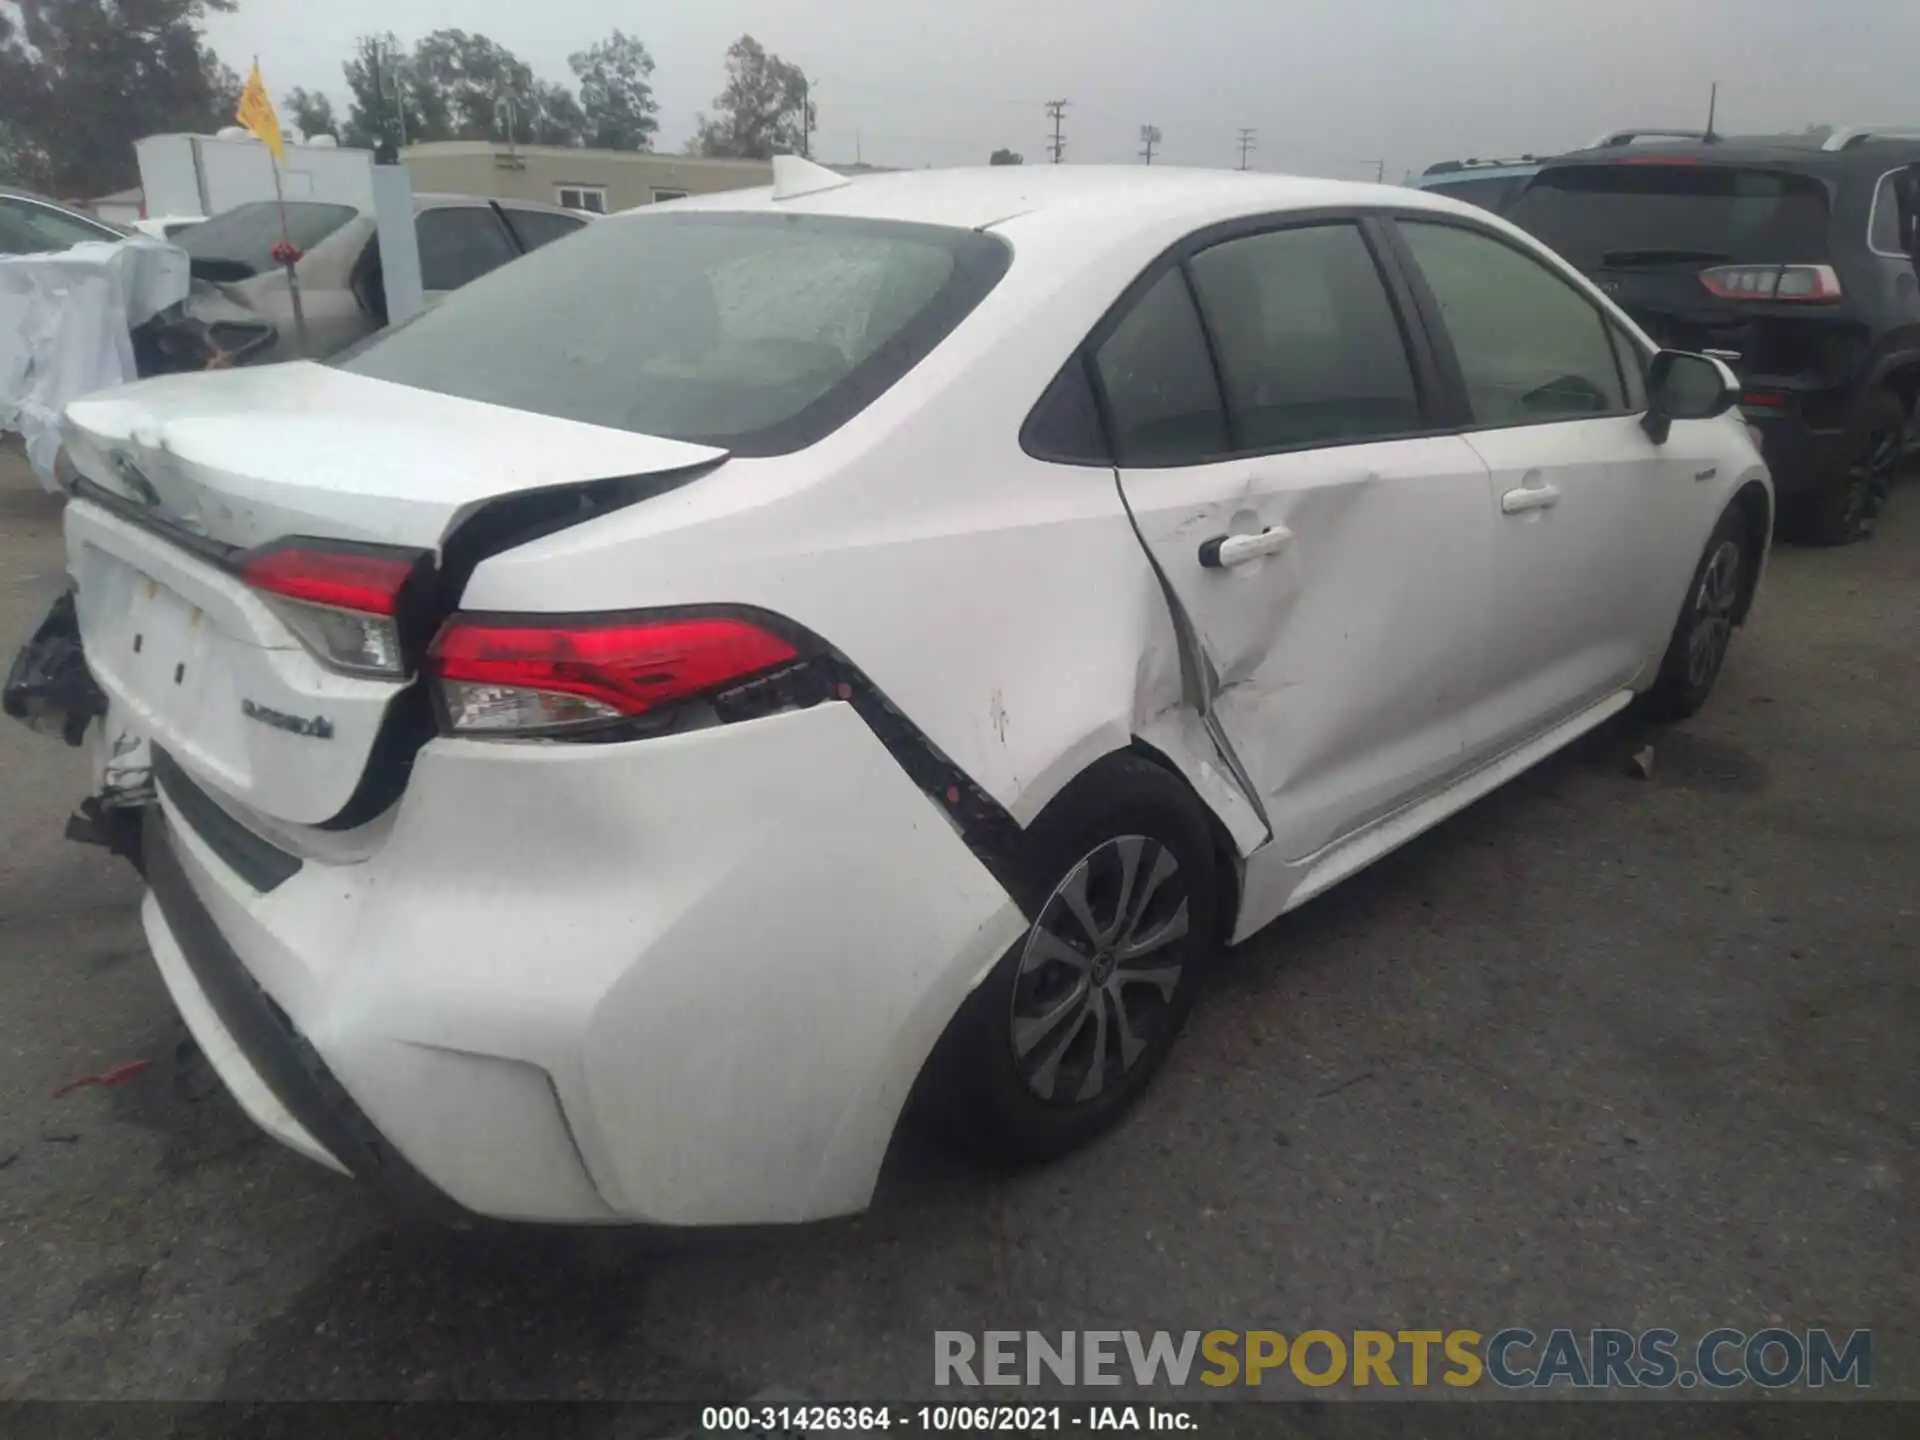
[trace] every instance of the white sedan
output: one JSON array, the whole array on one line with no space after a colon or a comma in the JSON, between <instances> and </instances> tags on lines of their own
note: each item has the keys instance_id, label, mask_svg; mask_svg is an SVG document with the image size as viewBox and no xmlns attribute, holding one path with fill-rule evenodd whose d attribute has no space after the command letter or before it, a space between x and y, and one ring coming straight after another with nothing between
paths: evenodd
<instances>
[{"instance_id":1,"label":"white sedan","mask_svg":"<svg viewBox=\"0 0 1920 1440\"><path fill-rule=\"evenodd\" d=\"M305 1155L403 1194L499 1218L687 1224L801 1221L862 1208L909 1098L965 1141L1030 1160L1066 1152L1116 1120L1166 1058L1210 958L1634 703L1676 718L1704 702L1753 595L1771 535L1772 490L1717 360L1662 351L1573 268L1488 212L1408 189L1180 169L1034 167L842 177L782 159L773 185L617 215L494 272L341 360L150 380L70 406L66 535L106 774L149 766L158 800L144 811L145 929L165 983L223 1080L258 1123Z\"/></svg>"}]
</instances>

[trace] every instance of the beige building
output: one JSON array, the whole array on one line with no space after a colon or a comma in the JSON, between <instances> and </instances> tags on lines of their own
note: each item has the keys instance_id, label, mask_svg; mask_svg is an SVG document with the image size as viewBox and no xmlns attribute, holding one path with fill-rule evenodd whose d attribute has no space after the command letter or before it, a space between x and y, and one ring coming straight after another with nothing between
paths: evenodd
<instances>
[{"instance_id":1,"label":"beige building","mask_svg":"<svg viewBox=\"0 0 1920 1440\"><path fill-rule=\"evenodd\" d=\"M602 213L610 213L681 196L771 184L772 166L766 161L700 158L683 155L468 141L442 141L409 146L400 153L415 192L449 192L538 201Z\"/></svg>"}]
</instances>

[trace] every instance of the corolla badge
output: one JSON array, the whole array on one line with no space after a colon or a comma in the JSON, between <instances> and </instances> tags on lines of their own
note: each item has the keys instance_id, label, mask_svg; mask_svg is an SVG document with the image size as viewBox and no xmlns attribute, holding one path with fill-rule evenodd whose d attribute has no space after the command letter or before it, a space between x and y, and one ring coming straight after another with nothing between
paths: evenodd
<instances>
[{"instance_id":1,"label":"corolla badge","mask_svg":"<svg viewBox=\"0 0 1920 1440\"><path fill-rule=\"evenodd\" d=\"M282 712L244 697L241 702L241 710L245 717L288 733L324 740L331 740L335 734L334 722L324 716L304 717Z\"/></svg>"}]
</instances>

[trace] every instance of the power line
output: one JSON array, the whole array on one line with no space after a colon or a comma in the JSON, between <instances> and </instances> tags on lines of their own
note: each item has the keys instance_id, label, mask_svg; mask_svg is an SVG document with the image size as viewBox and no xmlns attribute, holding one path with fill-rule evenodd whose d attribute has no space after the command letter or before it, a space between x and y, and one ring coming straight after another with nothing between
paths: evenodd
<instances>
[{"instance_id":1,"label":"power line","mask_svg":"<svg viewBox=\"0 0 1920 1440\"><path fill-rule=\"evenodd\" d=\"M1245 172L1249 167L1249 153L1257 146L1257 130L1251 127L1241 127L1238 133L1239 163L1238 169Z\"/></svg>"},{"instance_id":2,"label":"power line","mask_svg":"<svg viewBox=\"0 0 1920 1440\"><path fill-rule=\"evenodd\" d=\"M1066 98L1045 102L1045 109L1052 122L1053 130L1049 148L1051 163L1059 164L1066 146L1062 133L1062 126L1064 114L1070 103Z\"/></svg>"},{"instance_id":3,"label":"power line","mask_svg":"<svg viewBox=\"0 0 1920 1440\"><path fill-rule=\"evenodd\" d=\"M1162 140L1162 134L1158 127L1150 124L1142 124L1139 132L1142 145L1141 154L1145 164L1152 165L1154 147Z\"/></svg>"}]
</instances>

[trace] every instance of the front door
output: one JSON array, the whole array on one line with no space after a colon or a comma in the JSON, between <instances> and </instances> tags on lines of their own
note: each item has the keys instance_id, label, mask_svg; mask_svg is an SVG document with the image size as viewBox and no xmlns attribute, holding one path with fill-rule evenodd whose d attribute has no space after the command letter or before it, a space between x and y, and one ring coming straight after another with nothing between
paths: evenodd
<instances>
[{"instance_id":1,"label":"front door","mask_svg":"<svg viewBox=\"0 0 1920 1440\"><path fill-rule=\"evenodd\" d=\"M1473 722L1476 742L1500 751L1622 689L1659 650L1678 613L1672 578L1690 573L1691 559L1681 553L1702 534L1693 518L1706 487L1695 485L1677 448L1654 445L1640 422L1645 400L1637 353L1623 353L1601 305L1543 263L1508 241L1463 225L1402 218L1398 230L1439 314L1441 360L1462 389L1471 422L1465 438L1489 466L1486 512L1494 531L1494 596L1485 703Z\"/></svg>"},{"instance_id":2,"label":"front door","mask_svg":"<svg viewBox=\"0 0 1920 1440\"><path fill-rule=\"evenodd\" d=\"M1458 435L1433 434L1401 321L1358 223L1321 221L1262 230L1210 246L1165 269L1095 349L1093 363L1111 422L1123 498L1176 606L1214 727L1269 826L1279 858L1300 859L1437 785L1466 764L1465 716L1480 694L1491 582L1492 528L1485 513L1486 466Z\"/></svg>"}]
</instances>

